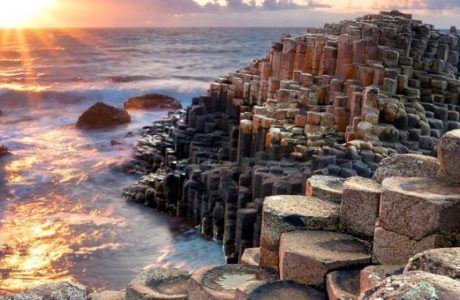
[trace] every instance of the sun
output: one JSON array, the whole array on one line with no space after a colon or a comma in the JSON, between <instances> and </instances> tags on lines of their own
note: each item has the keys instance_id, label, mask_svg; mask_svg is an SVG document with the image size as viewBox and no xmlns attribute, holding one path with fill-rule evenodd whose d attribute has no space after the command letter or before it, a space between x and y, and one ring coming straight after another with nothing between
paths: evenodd
<instances>
[{"instance_id":1,"label":"sun","mask_svg":"<svg viewBox=\"0 0 460 300\"><path fill-rule=\"evenodd\" d=\"M57 2L57 0L0 0L0 27L21 27L32 22L37 17L47 8L51 6Z\"/></svg>"}]
</instances>

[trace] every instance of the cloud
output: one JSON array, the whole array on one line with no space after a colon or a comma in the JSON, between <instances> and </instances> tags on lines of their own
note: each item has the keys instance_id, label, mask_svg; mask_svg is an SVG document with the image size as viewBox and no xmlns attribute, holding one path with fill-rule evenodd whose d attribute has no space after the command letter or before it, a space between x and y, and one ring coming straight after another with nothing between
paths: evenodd
<instances>
[{"instance_id":1,"label":"cloud","mask_svg":"<svg viewBox=\"0 0 460 300\"><path fill-rule=\"evenodd\" d=\"M380 1L375 3L375 8L394 9L417 10L439 11L443 10L458 9L460 8L460 0L388 0L386 1Z\"/></svg>"}]
</instances>

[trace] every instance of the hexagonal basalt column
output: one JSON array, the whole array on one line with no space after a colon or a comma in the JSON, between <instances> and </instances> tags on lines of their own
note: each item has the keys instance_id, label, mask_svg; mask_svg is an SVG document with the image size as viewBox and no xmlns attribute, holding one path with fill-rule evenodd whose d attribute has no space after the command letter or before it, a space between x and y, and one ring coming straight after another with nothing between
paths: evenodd
<instances>
[{"instance_id":1,"label":"hexagonal basalt column","mask_svg":"<svg viewBox=\"0 0 460 300\"><path fill-rule=\"evenodd\" d=\"M456 183L460 183L460 129L456 129L447 133L440 139L438 147L438 159L441 165L440 172L440 177L444 180L448 180Z\"/></svg>"},{"instance_id":2,"label":"hexagonal basalt column","mask_svg":"<svg viewBox=\"0 0 460 300\"><path fill-rule=\"evenodd\" d=\"M187 287L190 276L188 272L174 268L170 269L160 268L152 268L144 272L132 281L128 286L126 292L126 300L138 300L169 299L187 299Z\"/></svg>"},{"instance_id":3,"label":"hexagonal basalt column","mask_svg":"<svg viewBox=\"0 0 460 300\"><path fill-rule=\"evenodd\" d=\"M214 299L235 299L235 293L236 289L245 289L250 283L267 282L277 281L278 275L272 269L254 266L244 265L223 265L221 266L205 268L194 273L189 283L188 290L188 299L191 300Z\"/></svg>"},{"instance_id":4,"label":"hexagonal basalt column","mask_svg":"<svg viewBox=\"0 0 460 300\"><path fill-rule=\"evenodd\" d=\"M294 232L286 233L282 235L280 245L280 276L282 280L294 280L304 284L310 285L321 286L324 284L326 274L330 271L345 268L349 268L371 263L370 245L365 242L348 235L333 232L319 231L296 231Z\"/></svg>"},{"instance_id":5,"label":"hexagonal basalt column","mask_svg":"<svg viewBox=\"0 0 460 300\"><path fill-rule=\"evenodd\" d=\"M334 204L314 197L294 196L273 196L265 198L263 210L262 229L260 243L260 265L270 266L277 269L279 260L278 254L280 237L282 233L288 232L300 229L311 230L336 230L338 225L338 206Z\"/></svg>"},{"instance_id":6,"label":"hexagonal basalt column","mask_svg":"<svg viewBox=\"0 0 460 300\"><path fill-rule=\"evenodd\" d=\"M237 289L235 300L259 300L263 299L290 300L298 299L309 300L323 300L327 299L325 293L311 287L306 286L293 281L275 281L277 282L263 283L254 283L250 285L244 290Z\"/></svg>"},{"instance_id":7,"label":"hexagonal basalt column","mask_svg":"<svg viewBox=\"0 0 460 300\"><path fill-rule=\"evenodd\" d=\"M380 198L382 191L382 186L375 181L360 177L352 177L345 182L340 211L340 223L341 227L351 233L366 237L372 237L374 233L374 226L379 213Z\"/></svg>"},{"instance_id":8,"label":"hexagonal basalt column","mask_svg":"<svg viewBox=\"0 0 460 300\"><path fill-rule=\"evenodd\" d=\"M384 180L382 184L384 188L381 200L380 213L379 219L385 229L419 240L429 235L437 232L448 233L460 229L460 187L428 178L410 178L392 177Z\"/></svg>"},{"instance_id":9,"label":"hexagonal basalt column","mask_svg":"<svg viewBox=\"0 0 460 300\"><path fill-rule=\"evenodd\" d=\"M307 180L307 185L306 190L307 196L316 197L328 201L336 203L340 203L342 198L343 190L343 186L345 179L337 177L331 176L315 175Z\"/></svg>"}]
</instances>

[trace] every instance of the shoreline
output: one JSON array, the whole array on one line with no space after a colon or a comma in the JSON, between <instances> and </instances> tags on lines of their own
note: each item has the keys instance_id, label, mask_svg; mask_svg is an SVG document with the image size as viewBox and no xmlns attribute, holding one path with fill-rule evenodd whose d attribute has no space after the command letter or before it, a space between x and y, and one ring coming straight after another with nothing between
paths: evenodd
<instances>
[{"instance_id":1,"label":"shoreline","mask_svg":"<svg viewBox=\"0 0 460 300\"><path fill-rule=\"evenodd\" d=\"M267 57L256 60L246 68L219 78L211 84L208 94L193 99L189 108L170 112L167 117L141 129L141 137L135 149L136 168L146 174L135 184L125 189L124 195L127 199L175 216L185 217L200 227L202 234L223 244L228 265L210 267L190 274L174 269L149 269L133 281L124 292L114 294L107 299L141 299L145 297L161 298L166 294L177 299L252 299L257 296L294 295L315 299L329 298L372 299L409 290L417 295L427 292L416 287L418 283L427 281L442 300L460 294L460 286L456 280L458 273L447 271L458 267L460 220L460 176L455 172L460 152L460 81L458 77L460 37L454 28L448 35L438 32L433 27L397 11L392 11L327 25L322 29L310 30L298 37L287 36L274 43ZM161 289L164 285L171 289L166 292Z\"/></svg>"}]
</instances>

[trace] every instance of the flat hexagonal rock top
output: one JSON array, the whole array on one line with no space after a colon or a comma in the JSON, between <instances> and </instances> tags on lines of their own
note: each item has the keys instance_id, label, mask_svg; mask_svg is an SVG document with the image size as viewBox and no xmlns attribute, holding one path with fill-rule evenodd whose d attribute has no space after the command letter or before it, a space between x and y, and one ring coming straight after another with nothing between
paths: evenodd
<instances>
[{"instance_id":1,"label":"flat hexagonal rock top","mask_svg":"<svg viewBox=\"0 0 460 300\"><path fill-rule=\"evenodd\" d=\"M338 177L330 176L317 175L310 177L307 181L307 196L313 196L324 200L333 202L340 203L343 190L343 185L346 179Z\"/></svg>"},{"instance_id":2,"label":"flat hexagonal rock top","mask_svg":"<svg viewBox=\"0 0 460 300\"><path fill-rule=\"evenodd\" d=\"M329 298L330 299L357 299L360 292L359 282L360 278L360 270L345 270L341 271L334 271L327 274L326 279L326 286Z\"/></svg>"},{"instance_id":3,"label":"flat hexagonal rock top","mask_svg":"<svg viewBox=\"0 0 460 300\"><path fill-rule=\"evenodd\" d=\"M308 285L323 285L325 274L330 271L346 267L352 267L370 263L371 257L369 244L365 242L348 235L339 233L322 231L297 231L283 234L281 238L280 249L280 271L281 279L286 279L295 280Z\"/></svg>"},{"instance_id":4,"label":"flat hexagonal rock top","mask_svg":"<svg viewBox=\"0 0 460 300\"><path fill-rule=\"evenodd\" d=\"M414 272L408 272L402 275L397 275L389 277L382 282L379 286L366 292L360 299L367 300L394 299L408 299L429 300L433 299L454 300L459 299L460 291L460 281L455 280L448 277L415 270Z\"/></svg>"},{"instance_id":5,"label":"flat hexagonal rock top","mask_svg":"<svg viewBox=\"0 0 460 300\"><path fill-rule=\"evenodd\" d=\"M440 275L447 276L454 279L460 280L460 247L453 248L445 248L433 249L422 252L416 255L410 259L404 271L406 272L418 270Z\"/></svg>"},{"instance_id":6,"label":"flat hexagonal rock top","mask_svg":"<svg viewBox=\"0 0 460 300\"><path fill-rule=\"evenodd\" d=\"M455 185L442 181L437 181L430 178L411 178L394 177L385 179L382 183L384 190L381 200L380 213L379 217L383 224L384 228L398 233L403 234L418 240L428 235L438 231L448 231L453 229L460 228L460 185Z\"/></svg>"},{"instance_id":7,"label":"flat hexagonal rock top","mask_svg":"<svg viewBox=\"0 0 460 300\"><path fill-rule=\"evenodd\" d=\"M325 293L314 288L292 281L286 280L288 281L278 281L267 283L260 283L252 284L243 291L237 290L235 300L293 300L297 299L310 300L322 300L327 298Z\"/></svg>"},{"instance_id":8,"label":"flat hexagonal rock top","mask_svg":"<svg viewBox=\"0 0 460 300\"><path fill-rule=\"evenodd\" d=\"M128 285L126 293L126 300L157 299L187 299L187 289L188 281L191 276L188 272L174 268L169 269L161 268L152 268L147 270L137 277Z\"/></svg>"},{"instance_id":9,"label":"flat hexagonal rock top","mask_svg":"<svg viewBox=\"0 0 460 300\"><path fill-rule=\"evenodd\" d=\"M385 178L392 177L425 177L436 178L440 167L437 159L433 157L415 154L400 154L384 159L374 173L373 179L381 183Z\"/></svg>"},{"instance_id":10,"label":"flat hexagonal rock top","mask_svg":"<svg viewBox=\"0 0 460 300\"><path fill-rule=\"evenodd\" d=\"M301 227L308 224L309 219L321 219L338 218L338 212L339 208L336 204L314 197L284 195L282 196L274 196L266 197L263 206L264 213L268 213L279 216L280 218L284 218L284 222L291 223L295 227Z\"/></svg>"},{"instance_id":11,"label":"flat hexagonal rock top","mask_svg":"<svg viewBox=\"0 0 460 300\"><path fill-rule=\"evenodd\" d=\"M348 178L343 185L343 189L361 190L362 191L372 193L380 193L382 190L382 185L377 182L377 181L362 177L356 176Z\"/></svg>"},{"instance_id":12,"label":"flat hexagonal rock top","mask_svg":"<svg viewBox=\"0 0 460 300\"><path fill-rule=\"evenodd\" d=\"M235 291L238 289L244 290L249 284L263 282L270 282L278 280L278 274L272 269L264 267L238 264L234 265L225 265L206 268L194 273L191 280L189 282L189 293L188 295L190 300L213 299L235 299Z\"/></svg>"},{"instance_id":13,"label":"flat hexagonal rock top","mask_svg":"<svg viewBox=\"0 0 460 300\"><path fill-rule=\"evenodd\" d=\"M234 291L239 287L255 281L272 281L277 279L276 273L269 269L255 266L243 265L226 265L213 268L204 273L202 279L201 283L205 286L215 290L219 290Z\"/></svg>"}]
</instances>

